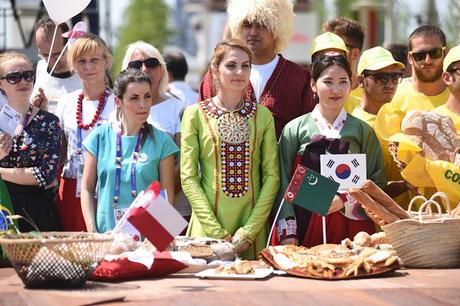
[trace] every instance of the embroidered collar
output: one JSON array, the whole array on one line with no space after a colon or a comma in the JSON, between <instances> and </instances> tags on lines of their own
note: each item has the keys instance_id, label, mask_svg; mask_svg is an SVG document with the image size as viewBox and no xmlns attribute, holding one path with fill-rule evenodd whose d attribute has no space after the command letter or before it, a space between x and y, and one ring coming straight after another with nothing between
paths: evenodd
<instances>
[{"instance_id":1,"label":"embroidered collar","mask_svg":"<svg viewBox=\"0 0 460 306\"><path fill-rule=\"evenodd\" d=\"M211 98L200 102L200 105L204 111L206 111L209 116L216 119L229 112L220 108L215 104ZM240 113L239 114L243 117L249 118L253 116L254 116L255 112L257 108L257 104L254 102L248 100L244 100L243 106L239 109L234 112Z\"/></svg>"},{"instance_id":2,"label":"embroidered collar","mask_svg":"<svg viewBox=\"0 0 460 306\"><path fill-rule=\"evenodd\" d=\"M319 130L320 134L325 136L328 138L340 138L340 132L343 127L345 123L347 118L347 114L343 108L330 128L326 120L322 115L316 105L314 109L311 113L311 115Z\"/></svg>"}]
</instances>

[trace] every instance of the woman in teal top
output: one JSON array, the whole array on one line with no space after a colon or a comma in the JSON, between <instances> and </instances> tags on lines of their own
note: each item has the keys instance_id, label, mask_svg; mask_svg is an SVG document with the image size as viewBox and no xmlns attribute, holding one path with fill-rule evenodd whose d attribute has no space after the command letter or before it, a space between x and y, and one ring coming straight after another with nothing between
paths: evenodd
<instances>
[{"instance_id":1,"label":"woman in teal top","mask_svg":"<svg viewBox=\"0 0 460 306\"><path fill-rule=\"evenodd\" d=\"M104 232L113 229L118 219L122 216L139 192L146 189L150 183L159 179L162 189L165 189L170 203L174 203L174 157L178 150L172 139L165 133L154 128L146 122L152 102L150 90L150 79L145 73L135 69L127 69L121 72L115 83L114 90L118 122L106 124L95 129L83 142L87 155L83 174L81 196L83 214L88 231ZM97 183L97 211L95 217L93 200L96 187Z\"/></svg>"}]
</instances>

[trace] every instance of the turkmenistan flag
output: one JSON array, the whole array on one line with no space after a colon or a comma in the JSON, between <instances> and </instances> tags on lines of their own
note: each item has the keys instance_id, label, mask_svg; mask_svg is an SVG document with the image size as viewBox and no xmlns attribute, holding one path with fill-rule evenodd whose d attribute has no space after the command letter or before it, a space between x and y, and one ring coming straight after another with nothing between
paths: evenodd
<instances>
[{"instance_id":1,"label":"turkmenistan flag","mask_svg":"<svg viewBox=\"0 0 460 306\"><path fill-rule=\"evenodd\" d=\"M334 196L339 188L340 184L306 167L299 164L294 173L284 196L284 199L290 202L298 205L306 209L324 216L326 216L329 209L332 203Z\"/></svg>"},{"instance_id":2,"label":"turkmenistan flag","mask_svg":"<svg viewBox=\"0 0 460 306\"><path fill-rule=\"evenodd\" d=\"M10 221L5 217L10 216L14 214L13 208L9 194L6 186L3 180L0 177L0 232L9 230L8 229L8 225ZM1 248L0 249L0 259L3 258L3 252Z\"/></svg>"}]
</instances>

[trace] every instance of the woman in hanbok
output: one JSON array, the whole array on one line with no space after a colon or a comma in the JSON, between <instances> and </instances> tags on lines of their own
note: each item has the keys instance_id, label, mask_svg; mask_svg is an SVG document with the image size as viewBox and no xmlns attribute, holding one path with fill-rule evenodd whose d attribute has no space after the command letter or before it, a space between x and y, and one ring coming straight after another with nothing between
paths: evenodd
<instances>
[{"instance_id":1,"label":"woman in hanbok","mask_svg":"<svg viewBox=\"0 0 460 306\"><path fill-rule=\"evenodd\" d=\"M193 237L208 237L224 239L233 242L237 252L245 258L254 259L260 250L265 247L268 231L267 219L270 212L279 187L279 170L274 121L270 111L265 107L244 99L244 92L248 84L251 68L251 52L242 41L228 40L217 44L211 63L211 70L218 89L217 95L187 108L183 117L181 129L181 175L182 187L192 207L192 215L187 234Z\"/></svg>"},{"instance_id":2,"label":"woman in hanbok","mask_svg":"<svg viewBox=\"0 0 460 306\"><path fill-rule=\"evenodd\" d=\"M319 57L313 62L311 87L319 99L319 103L312 112L293 120L286 125L279 140L281 186L276 209L291 179L292 174L299 162L320 174L320 155L329 153L333 154L366 153L367 177L381 187L385 186L386 182L383 164L382 153L377 139L372 129L369 125L345 112L342 104L347 100L350 90L351 69L344 55L328 54ZM356 202L350 197L345 190L334 196L326 221L327 243L340 243L342 239L351 238L360 231L371 233L375 232L375 226ZM285 202L277 222L278 239L282 244L298 242L303 245L309 247L322 243L322 216L313 213L308 215L296 216L293 203Z\"/></svg>"},{"instance_id":3,"label":"woman in hanbok","mask_svg":"<svg viewBox=\"0 0 460 306\"><path fill-rule=\"evenodd\" d=\"M133 69L127 69L122 71L115 82L114 90L118 121L97 127L84 141L83 145L87 151L82 182L82 192L81 196L83 214L88 231L104 232L113 229L126 210L140 191L144 190L153 182L158 180L161 186L166 192L169 202L174 203L174 160L178 149L174 142L168 134L153 127L147 121L152 103L151 87L151 80L149 76L139 70ZM98 199L96 215L94 215L94 198L97 184Z\"/></svg>"}]
</instances>

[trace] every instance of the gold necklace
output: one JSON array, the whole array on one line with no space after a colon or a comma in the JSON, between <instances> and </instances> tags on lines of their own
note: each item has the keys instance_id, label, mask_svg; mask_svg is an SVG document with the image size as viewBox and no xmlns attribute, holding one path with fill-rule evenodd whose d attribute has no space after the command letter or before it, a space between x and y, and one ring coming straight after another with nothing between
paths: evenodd
<instances>
[{"instance_id":1,"label":"gold necklace","mask_svg":"<svg viewBox=\"0 0 460 306\"><path fill-rule=\"evenodd\" d=\"M246 118L242 116L238 111L238 106L234 111L229 111L223 102L218 98L221 106L225 107L226 111L223 115L219 116L217 124L217 132L221 140L227 143L232 144L240 144L246 142L249 137L250 131L249 124Z\"/></svg>"}]
</instances>

